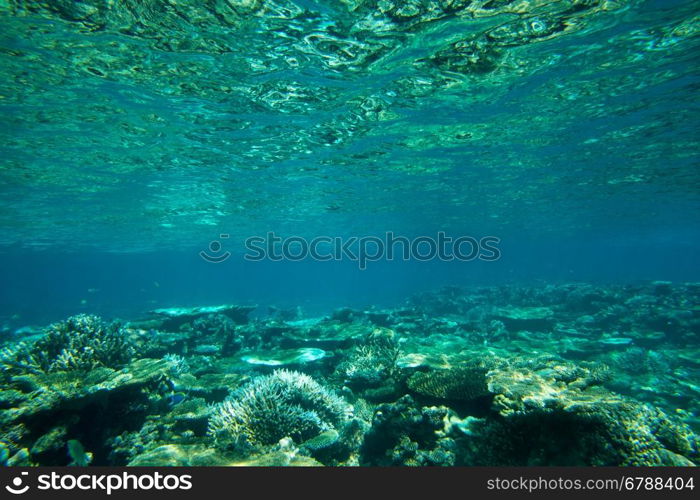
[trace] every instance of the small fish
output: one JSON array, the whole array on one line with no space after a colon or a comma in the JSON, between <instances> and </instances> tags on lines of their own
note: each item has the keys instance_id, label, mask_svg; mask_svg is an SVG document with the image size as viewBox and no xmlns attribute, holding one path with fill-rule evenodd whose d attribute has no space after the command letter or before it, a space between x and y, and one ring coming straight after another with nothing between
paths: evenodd
<instances>
[{"instance_id":1,"label":"small fish","mask_svg":"<svg viewBox=\"0 0 700 500\"><path fill-rule=\"evenodd\" d=\"M93 294L91 293L96 293L100 291L100 289L98 288L89 288L87 291L87 292Z\"/></svg>"},{"instance_id":2,"label":"small fish","mask_svg":"<svg viewBox=\"0 0 700 500\"><path fill-rule=\"evenodd\" d=\"M170 407L173 407L182 402L185 400L186 396L184 393L174 393L168 397L168 403Z\"/></svg>"},{"instance_id":3,"label":"small fish","mask_svg":"<svg viewBox=\"0 0 700 500\"><path fill-rule=\"evenodd\" d=\"M160 286L159 282L155 281L153 283L154 287L159 288L160 288Z\"/></svg>"},{"instance_id":4,"label":"small fish","mask_svg":"<svg viewBox=\"0 0 700 500\"><path fill-rule=\"evenodd\" d=\"M87 300L86 299L82 299L80 302L81 305L85 305L87 304Z\"/></svg>"},{"instance_id":5,"label":"small fish","mask_svg":"<svg viewBox=\"0 0 700 500\"><path fill-rule=\"evenodd\" d=\"M73 466L86 467L91 463L93 458L93 454L89 452L86 452L82 444L77 440L70 440L67 442L68 454L72 461L69 465Z\"/></svg>"}]
</instances>

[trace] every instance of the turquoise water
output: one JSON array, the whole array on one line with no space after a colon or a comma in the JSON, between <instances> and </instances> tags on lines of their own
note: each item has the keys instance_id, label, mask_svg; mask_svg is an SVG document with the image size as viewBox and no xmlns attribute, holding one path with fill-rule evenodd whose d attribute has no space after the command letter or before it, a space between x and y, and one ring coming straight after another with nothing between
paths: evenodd
<instances>
[{"instance_id":1,"label":"turquoise water","mask_svg":"<svg viewBox=\"0 0 700 500\"><path fill-rule=\"evenodd\" d=\"M11 464L182 464L191 456L195 464L452 465L659 465L697 463L700 309L699 165L700 1L625 0L347 0L311 1L227 0L26 1L0 0L0 276L0 340L2 348L0 459ZM271 436L235 420L247 403L246 392L285 394L274 417L290 424L288 432ZM463 259L430 250L440 234L476 242L475 258ZM404 240L393 259L376 250L389 233ZM534 421L543 429L575 428L574 437L530 432ZM93 402L98 387L110 387L105 408ZM266 250L272 233L281 240L273 250L287 253L279 260ZM609 451L596 446L613 435L625 436ZM267 253L257 260L249 239L257 237ZM355 244L336 256L334 239ZM130 385L119 379L120 369L137 381ZM317 258L307 250L321 236Z\"/></svg>"}]
</instances>

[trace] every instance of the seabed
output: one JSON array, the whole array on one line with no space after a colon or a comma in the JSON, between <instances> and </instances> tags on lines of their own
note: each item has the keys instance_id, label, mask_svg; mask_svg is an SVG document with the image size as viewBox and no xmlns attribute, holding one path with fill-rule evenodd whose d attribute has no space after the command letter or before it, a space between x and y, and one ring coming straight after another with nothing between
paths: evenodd
<instances>
[{"instance_id":1,"label":"seabed","mask_svg":"<svg viewBox=\"0 0 700 500\"><path fill-rule=\"evenodd\" d=\"M590 465L696 465L700 462L698 429L700 358L697 338L700 331L700 283L655 282L642 285L610 286L577 284L530 287L507 286L466 289L451 287L415 295L399 308L358 310L343 307L324 317L307 318L299 308L262 313L254 306L224 305L160 309L136 319L107 322L95 316L80 314L49 326L31 342L20 337L3 343L0 401L0 451L4 465L232 465L311 466Z\"/></svg>"}]
</instances>

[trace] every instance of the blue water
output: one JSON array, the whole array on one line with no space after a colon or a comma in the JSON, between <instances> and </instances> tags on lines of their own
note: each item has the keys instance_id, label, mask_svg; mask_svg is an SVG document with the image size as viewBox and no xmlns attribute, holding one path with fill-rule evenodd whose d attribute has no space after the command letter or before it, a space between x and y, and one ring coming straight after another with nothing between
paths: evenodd
<instances>
[{"instance_id":1,"label":"blue water","mask_svg":"<svg viewBox=\"0 0 700 500\"><path fill-rule=\"evenodd\" d=\"M604 238L527 240L527 235L502 235L500 260L494 262L390 261L384 259L368 263L367 269L360 270L357 262L347 259L336 262L317 262L310 258L300 262L246 262L243 257L244 247L238 243L239 252L220 264L207 263L198 254L208 246L186 252L164 250L156 253L134 254L75 253L23 251L7 252L0 264L1 273L7 285L0 289L0 315L6 319L8 329L28 324L41 325L81 312L120 318L140 317L150 309L175 305L187 306L224 303L258 304L263 312L267 306L288 308L300 306L309 314L327 314L335 308L346 306L360 308L398 306L415 293L451 285L467 286L556 284L572 282L608 283L642 283L657 280L680 282L700 280L700 267L697 260L700 242L695 234L664 231L646 236L638 234L615 234ZM222 250L235 248L234 243L226 242Z\"/></svg>"}]
</instances>

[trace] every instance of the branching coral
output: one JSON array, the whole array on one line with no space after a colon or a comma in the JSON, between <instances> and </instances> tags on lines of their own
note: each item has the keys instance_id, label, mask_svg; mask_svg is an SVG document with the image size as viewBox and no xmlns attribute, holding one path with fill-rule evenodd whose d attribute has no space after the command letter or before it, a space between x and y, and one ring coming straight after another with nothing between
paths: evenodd
<instances>
[{"instance_id":1,"label":"branching coral","mask_svg":"<svg viewBox=\"0 0 700 500\"><path fill-rule=\"evenodd\" d=\"M222 403L215 406L209 425L209 432L220 446L233 445L236 449L260 448L278 443L282 438L289 437L299 444L324 432L341 427L351 417L352 407L342 399L325 388L309 376L295 371L277 370L272 375L257 377Z\"/></svg>"},{"instance_id":2,"label":"branching coral","mask_svg":"<svg viewBox=\"0 0 700 500\"><path fill-rule=\"evenodd\" d=\"M38 373L46 373L60 371L86 371L99 366L119 368L130 361L134 353L134 348L121 327L117 323L106 324L97 316L81 314L71 317L64 321L51 325L44 336L31 344L21 343L0 353L0 363L7 374Z\"/></svg>"},{"instance_id":3,"label":"branching coral","mask_svg":"<svg viewBox=\"0 0 700 500\"><path fill-rule=\"evenodd\" d=\"M398 341L393 330L386 328L376 328L367 338L366 343L355 348L348 360L339 367L342 374L348 383L356 385L369 386L375 386L396 375L398 371L397 362L400 352Z\"/></svg>"}]
</instances>

